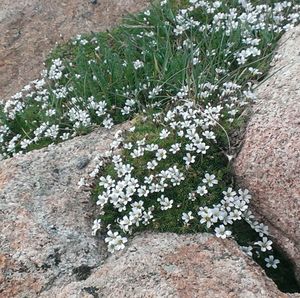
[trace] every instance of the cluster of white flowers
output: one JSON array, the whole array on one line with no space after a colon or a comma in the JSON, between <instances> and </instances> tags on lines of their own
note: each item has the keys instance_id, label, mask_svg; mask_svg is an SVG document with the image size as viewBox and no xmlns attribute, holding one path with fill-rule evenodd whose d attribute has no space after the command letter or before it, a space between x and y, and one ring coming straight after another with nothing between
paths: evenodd
<instances>
[{"instance_id":1,"label":"cluster of white flowers","mask_svg":"<svg viewBox=\"0 0 300 298\"><path fill-rule=\"evenodd\" d=\"M105 127L109 129L114 125L114 121L112 117L111 113L105 100L97 100L93 95L84 100L82 97L68 97L74 91L74 87L61 85L59 83L55 83L54 87L48 88L54 81L58 81L64 74L64 67L61 59L55 59L49 71L42 71L42 79L33 81L20 92L13 96L11 100L0 102L0 109L2 108L4 118L0 118L0 124L3 123L0 127L0 160L10 156L26 152L29 145L38 143L44 139L49 139L53 142L63 141L75 136L79 128L88 128L100 122ZM18 117L23 117L22 112L26 116L26 111L32 109L42 120L43 116L46 121L38 123L36 120L29 124L35 127L34 130L25 132L25 130L20 131L20 134L15 134L9 125L14 121L18 122ZM138 91L134 89L133 91L124 90L123 97L125 98L123 107L120 107L122 115L129 115L136 111L136 100L132 99ZM63 114L60 109L53 108L53 100L56 102L62 101ZM91 119L94 114L99 118L96 123ZM65 126L63 123L69 123ZM64 76L68 76L67 72Z\"/></svg>"},{"instance_id":2,"label":"cluster of white flowers","mask_svg":"<svg viewBox=\"0 0 300 298\"><path fill-rule=\"evenodd\" d=\"M51 80L57 80L61 79L63 75L63 71L65 67L62 60L58 58L52 61L52 64L49 70L48 77Z\"/></svg>"},{"instance_id":3,"label":"cluster of white flowers","mask_svg":"<svg viewBox=\"0 0 300 298\"><path fill-rule=\"evenodd\" d=\"M135 69L136 70L140 68L144 67L144 63L142 61L138 60L137 60L133 62L133 65Z\"/></svg>"},{"instance_id":4,"label":"cluster of white flowers","mask_svg":"<svg viewBox=\"0 0 300 298\"><path fill-rule=\"evenodd\" d=\"M25 152L33 145L47 139L50 143L66 140L75 136L78 132L99 124L109 129L118 121L127 119L137 111L145 111L149 121L159 130L155 140L149 141L147 136L127 143L119 132L104 159L110 158L115 175L100 176L98 184L102 191L96 200L102 217L110 207L118 215L114 222L107 224L100 218L94 221L92 232L94 236L100 228L107 231L106 241L110 252L124 249L128 236L137 228L154 222L158 213L181 209L180 217L176 219L186 228L196 221L206 229L214 231L217 237L224 238L234 236L230 226L241 220L247 222L252 229L256 231L261 240L242 248L250 257L253 249L262 253L272 251L272 242L268 237L268 228L255 220L248 207L251 197L247 190L234 190L229 186L224 186L218 175L218 168L202 168L203 161L210 165L214 160L221 133L227 140L227 148L222 153L231 162L230 141L223 124L229 125L235 120L245 105L255 99L250 80L262 74L256 61L264 58L264 48L272 50L268 35L278 34L292 28L299 20L300 6L288 1L283 1L270 5L252 5L251 1L241 0L235 8L224 1L189 0L189 6L176 12L173 20L169 20L171 13L159 25L153 22L151 9L142 14L143 27L139 20L138 26L127 26L134 29L128 36L128 44L132 43L133 56L123 52L118 56L118 51L110 52L107 47L103 50L97 37L90 38L79 35L72 41L73 45L83 50L92 48L94 56L89 52L85 62L86 70L82 71L83 66L67 59L54 59L48 69L42 72L41 79L31 82L9 100L0 102L0 159ZM198 182L185 194L187 205L194 208L186 208L173 193L192 178ZM90 173L89 178L95 180L100 174L105 162L100 158L96 168ZM202 203L208 201L221 186L220 200L207 206ZM276 268L279 262L272 255L265 258L268 267ZM168 73L172 60L179 64L172 74ZM159 8L160 12L168 9L167 0L163 0ZM120 86L120 78L115 70L123 71L124 86ZM120 146L127 153L123 156L114 153ZM146 112L150 109L156 111L150 118ZM172 79L178 74L181 78L177 83ZM220 41L207 39L220 35ZM83 178L79 183L81 187L87 184ZM16 129L20 122L23 126L20 130ZM167 39L159 35L168 33ZM122 41L120 48L127 48ZM133 83L132 77L140 80ZM247 79L239 80L244 74ZM197 17L205 13L205 18Z\"/></svg>"},{"instance_id":5,"label":"cluster of white flowers","mask_svg":"<svg viewBox=\"0 0 300 298\"><path fill-rule=\"evenodd\" d=\"M299 20L299 5L294 5L289 1L276 2L273 7L266 4L256 5L252 5L250 1L242 1L242 12L239 7L228 7L226 1L214 1L214 2L198 0L190 0L190 8L180 10L176 17L176 24L173 30L175 36L183 36L186 31L191 29L202 32L216 32L223 31L228 36L238 29L241 36L241 40L247 47L239 51L234 52L231 48L233 44L228 44L228 48L226 54L227 57L234 56L238 64L244 64L248 62L251 57L261 56L260 46L261 40L257 38L255 32L262 30L279 33L283 32L293 27ZM207 17L211 16L212 20L211 24L204 24L194 19L194 12L200 9L206 11ZM192 59L193 65L198 63L197 55ZM286 11L290 9L290 14L286 17ZM271 17L274 22L269 23L268 21ZM186 39L183 44L190 44Z\"/></svg>"},{"instance_id":6,"label":"cluster of white flowers","mask_svg":"<svg viewBox=\"0 0 300 298\"><path fill-rule=\"evenodd\" d=\"M91 123L91 121L89 113L87 111L79 109L77 109L73 107L73 108L70 109L68 113L68 116L71 122L73 122L75 127L77 128L81 126L85 126L88 127Z\"/></svg>"},{"instance_id":7,"label":"cluster of white flowers","mask_svg":"<svg viewBox=\"0 0 300 298\"><path fill-rule=\"evenodd\" d=\"M146 137L134 143L123 143L123 149L129 151L132 159L141 159L150 151L153 157L145 164L145 174L142 181L134 175L135 169L132 164L124 162L121 156L114 156L112 161L118 177L100 177L100 186L104 187L104 191L99 195L97 204L101 207L101 215L105 214L105 208L111 204L123 216L116 219L114 227L110 224L101 228L108 230L109 235L116 232L112 232L113 228L125 234L120 245L115 249L114 243L108 248L111 252L121 249L127 241L126 234L131 234L134 228L142 224L147 225L156 220L155 215L158 210L167 211L181 206L176 201L176 197L171 197L165 194L167 190L180 186L186 178L186 174L200 156L204 158L208 154L211 144L217 141L214 129L219 126L221 119L225 117L231 122L242 106L248 101L256 98L251 89L250 83L247 90L234 82L228 81L220 86L217 81L214 83L208 82L200 84L197 98L208 99L213 96L218 98L219 105L196 106L193 100L189 98L190 90L189 86L184 86L173 97L173 101L177 103L174 109L153 116L153 120L163 125L159 135L159 140L168 140L172 137L175 141L168 147L160 148L158 144L154 143L147 144ZM223 239L232 236L231 225L240 220L246 221L258 234L261 239L252 245L263 253L272 250L272 241L267 238L268 234L268 227L257 222L248 207L251 197L248 191L240 189L236 192L230 187L223 191L223 197L219 203L212 206L199 206L198 213L188 210L182 211L181 219L184 225L189 225L191 221L197 220L207 228L215 231L216 236ZM270 8L256 7L245 4L247 14L238 15L235 9L224 15L216 14L214 18L215 26L208 29L217 31L225 28L227 34L238 27L239 22L250 24L241 39L247 47L241 51L235 52L228 50L236 60L238 64L244 64L252 57L260 56L261 52L258 47L260 40L251 36L250 32L263 28L264 20L268 18L270 13ZM187 10L180 11L176 18L177 23L174 29L174 33L177 37L193 27L203 28L201 24L187 15L196 8L205 6L212 14L221 6L221 2L215 2L211 5L204 1L190 1L193 5ZM187 199L201 205L201 198L209 195L209 190L219 183L216 177L213 173L205 173L196 189L187 195ZM182 156L183 167L176 165L163 170L155 171L165 160L174 155ZM285 30L283 17L279 17L287 5L276 5L276 27L277 31ZM264 259L268 267L277 268L279 261L272 255ZM149 92L149 99L155 98L163 89L160 84ZM199 51L195 50L192 60L193 65L199 63ZM241 247L248 255L252 256L253 246ZM261 74L257 68L249 67L248 71L255 75ZM139 69L145 65L138 59L134 64L135 69ZM216 69L216 74L227 74L226 69ZM99 230L101 226L94 224L93 235ZM294 24L299 15L295 13L291 23ZM182 49L190 43L184 39ZM149 204L149 197L157 197Z\"/></svg>"},{"instance_id":8,"label":"cluster of white flowers","mask_svg":"<svg viewBox=\"0 0 300 298\"><path fill-rule=\"evenodd\" d=\"M190 92L191 87L196 90L198 99L207 102L215 95L216 91L224 90L217 95L222 103L222 108L227 110L228 121L233 121L238 111L234 97L238 100L238 93L243 89L245 99L255 99L251 90L232 82L220 87L220 79L229 73L234 61L247 69L254 77L261 73L257 67L247 65L262 55L261 46L268 46L262 37L258 38L261 31L280 33L285 31L294 26L299 20L299 14L300 6L288 1L279 2L272 5L252 5L250 1L241 1L240 7L230 7L226 1L216 1L190 0L188 8L179 10L172 22L164 20L165 32L173 32L175 36L176 51L191 51L190 62L194 68L200 67L203 59L201 45L196 44L195 39L203 40L200 34L213 35L222 32L228 37L237 31L240 35L240 42L227 42L221 63L214 68L216 79L205 83L200 80L198 86L183 86L178 92L178 87L171 90L164 88L164 82L151 81L149 77L142 79L137 88L129 86L123 87L123 90L110 90L124 99L120 105L109 104L105 97L93 96L81 97L76 93L77 83L86 79L85 74L78 73L74 63L60 58L54 59L48 70L43 70L41 79L31 82L9 100L0 101L0 108L3 113L0 116L0 125L6 127L5 131L0 129L0 159L30 150L30 145L38 143L45 139L57 142L75 136L81 128L88 128L96 124L101 124L107 128L111 128L115 122L115 117L118 113L127 118L140 107L138 97L140 93L147 93L152 103L145 106L153 108L161 102L153 102L159 97L164 98L165 94L175 94L174 98L181 99L186 97ZM140 50L141 56L129 61L120 58L120 64L126 69L131 67L137 73L150 62L146 59L147 54L153 57L150 50L157 47L158 34L159 30L154 30L151 22L152 10L148 10L143 15L143 20L147 26L139 26L141 30L132 34L132 40L145 40L145 47ZM88 68L93 69L92 80L96 83L100 81L97 71L98 65L98 59L101 48L96 37L90 38L79 35L72 41L74 45L84 47L95 47L95 57L87 60ZM205 146L199 137L191 148L206 151ZM214 57L218 55L218 48L206 50L206 57ZM201 11L206 14L207 23L202 23L195 16ZM102 71L112 76L108 60L104 59L101 63L107 67ZM187 167L193 163L193 149L186 156ZM26 123L26 116L40 114L30 123ZM165 0L161 2L161 9L168 9ZM23 119L25 126L16 131L16 126L23 125ZM193 36L189 37L185 32L193 32ZM150 63L156 65L157 61L151 59ZM167 136L168 132L164 131L161 137ZM165 71L169 66L164 64Z\"/></svg>"},{"instance_id":9,"label":"cluster of white flowers","mask_svg":"<svg viewBox=\"0 0 300 298\"><path fill-rule=\"evenodd\" d=\"M195 189L186 194L186 200L193 202L194 207L191 211L181 205L181 199L175 195L176 189L180 189L193 172L199 173L199 160L211 159L210 148L216 145L219 127L219 122L227 112L220 107L207 106L205 109L186 98L179 100L174 108L154 116L154 120L161 128L157 142L147 142L147 137L131 142L126 142L123 136L118 133L110 151L104 156L111 156L111 161L115 172L114 176L100 176L98 182L103 191L98 195L97 204L99 208L100 218L95 220L91 234L96 235L98 230L107 230L108 236L105 241L108 242L108 251L114 252L124 248L127 241L127 235L131 235L137 227L149 225L157 220L156 215L161 212L171 212L174 208L182 210L180 218L174 219L176 221L181 220L183 226L189 226L193 223L199 222L204 228L215 232L216 236L222 238L233 237L230 226L239 221L245 221L255 230L261 239L256 242L251 246L241 248L251 257L253 248L259 253L264 253L272 250L272 241L268 239L268 227L256 221L249 208L251 197L249 191L240 189L236 192L231 186L222 191L220 202L209 207L202 204L220 184L215 173L205 172L202 177L198 175L198 184ZM113 222L103 224L101 218L112 209L121 214ZM279 261L272 256L265 258L267 267L277 268ZM113 154L115 149L121 148L133 159L125 163L124 156ZM158 144L166 140L168 145L163 148ZM97 167L97 173L104 166L101 160L101 167ZM228 82L227 90L234 85ZM171 165L172 160L176 160L175 164ZM175 194L170 198L170 192Z\"/></svg>"},{"instance_id":10,"label":"cluster of white flowers","mask_svg":"<svg viewBox=\"0 0 300 298\"><path fill-rule=\"evenodd\" d=\"M23 102L13 99L14 100L10 100L6 101L4 106L3 111L7 114L7 118L9 119L13 119L17 116L15 115L20 112L24 109L25 105Z\"/></svg>"}]
</instances>

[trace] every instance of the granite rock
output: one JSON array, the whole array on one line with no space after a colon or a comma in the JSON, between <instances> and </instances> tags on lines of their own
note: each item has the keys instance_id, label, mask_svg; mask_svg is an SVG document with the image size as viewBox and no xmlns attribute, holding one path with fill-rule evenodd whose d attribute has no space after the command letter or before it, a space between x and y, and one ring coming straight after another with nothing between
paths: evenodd
<instances>
[{"instance_id":1,"label":"granite rock","mask_svg":"<svg viewBox=\"0 0 300 298\"><path fill-rule=\"evenodd\" d=\"M196 297L231 298L235 297L260 298L274 297L279 298L300 296L281 293L273 282L265 274L262 269L243 253L235 242L231 240L222 240L210 234L178 235L170 233L159 234L153 233L146 233L135 236L124 251L110 256L100 268L94 270L86 280L73 282L63 287L55 287L43 293L42 297L72 298L95 297L134 297L138 298L151 297L170 297L174 298L179 297L185 298Z\"/></svg>"},{"instance_id":2,"label":"granite rock","mask_svg":"<svg viewBox=\"0 0 300 298\"><path fill-rule=\"evenodd\" d=\"M300 77L300 25L284 35L280 40L269 78L256 89L258 99L253 108L253 112L246 130L244 143L234 165L236 175L240 184L249 189L253 195L251 210L269 226L272 238L293 262L300 283L300 87L299 83Z\"/></svg>"},{"instance_id":3,"label":"granite rock","mask_svg":"<svg viewBox=\"0 0 300 298\"><path fill-rule=\"evenodd\" d=\"M1 75L0 86L0 99L6 99L17 92L30 81L36 79L43 68L43 62L50 50L57 43L61 43L78 34L94 32L106 30L117 23L123 15L140 11L146 7L149 1L145 0L101 0L94 4L89 0L24 0L20 1L4 0L0 0L0 71Z\"/></svg>"},{"instance_id":4,"label":"granite rock","mask_svg":"<svg viewBox=\"0 0 300 298\"><path fill-rule=\"evenodd\" d=\"M61 144L35 151L0 162L0 203L1 225L0 254L0 297L36 297L54 285L61 285L86 278L90 274L91 269L100 265L106 254L103 243L91 235L91 229L94 218L93 210L96 210L95 205L91 202L89 193L78 188L78 183L81 177L88 176L95 166L95 155L103 153L108 149L115 132L119 127L117 126L112 130L98 129L88 135L75 138ZM125 128L129 124L125 124L120 127Z\"/></svg>"}]
</instances>

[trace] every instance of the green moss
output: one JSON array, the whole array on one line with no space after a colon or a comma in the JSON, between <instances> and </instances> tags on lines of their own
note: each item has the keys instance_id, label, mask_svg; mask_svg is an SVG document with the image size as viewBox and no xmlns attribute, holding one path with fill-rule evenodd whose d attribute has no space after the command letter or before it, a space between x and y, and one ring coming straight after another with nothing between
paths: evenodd
<instances>
[{"instance_id":1,"label":"green moss","mask_svg":"<svg viewBox=\"0 0 300 298\"><path fill-rule=\"evenodd\" d=\"M225 155L220 150L221 142L216 143L211 142L209 152L213 158L209 159L198 157L192 168L188 171L186 179L180 186L164 190L164 195L170 199L174 199L178 207L163 211L159 209L159 204L157 201L157 194L150 194L144 202L145 209L151 206L155 206L156 213L154 222L147 226L140 227L136 230L150 229L160 231L167 231L180 233L187 232L199 232L206 231L203 225L198 224L198 220L194 220L190 226L184 227L181 217L183 212L193 211L197 213L200 206L211 206L220 202L220 193L232 182L231 168ZM147 162L153 160L154 154L148 151L144 156L134 160L130 155L130 151L125 149L122 153L122 157L125 163L130 163L134 168L132 175L138 179L142 185L145 176L156 173L162 170L176 165L179 170L184 171L184 166L182 160L184 156L183 154L170 155L167 159L161 161L155 170L145 170ZM159 140L159 134L161 130L160 126L154 123L150 117L145 122L142 116L134 120L136 129L133 133L128 133L126 137L126 143L131 142L134 144L145 137L147 144L155 143L161 148L169 149L176 139L176 135L163 140ZM199 183L207 172L215 174L219 182L209 194L193 202L188 199L187 195L198 187ZM113 226L117 229L116 219L121 217L127 213L118 213L113 207L104 208L105 215L101 216L104 225L114 222ZM108 164L101 173L102 177L109 175L116 179L116 173L112 164ZM95 199L103 190L99 187L92 192Z\"/></svg>"}]
</instances>

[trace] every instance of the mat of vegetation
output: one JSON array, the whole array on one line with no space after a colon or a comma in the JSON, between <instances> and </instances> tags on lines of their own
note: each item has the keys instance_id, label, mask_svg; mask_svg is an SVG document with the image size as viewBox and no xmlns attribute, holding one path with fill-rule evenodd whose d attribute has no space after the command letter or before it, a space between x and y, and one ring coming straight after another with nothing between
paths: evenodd
<instances>
[{"instance_id":1,"label":"mat of vegetation","mask_svg":"<svg viewBox=\"0 0 300 298\"><path fill-rule=\"evenodd\" d=\"M246 253L267 268L267 272L283 290L292 291L299 290L288 262L273 248L267 226L257 221L248 207L252 197L247 190L239 189L235 184L231 168L233 153L230 135L244 123L243 110L255 100L254 88L264 79L273 56L273 51L280 36L299 21L299 4L294 1L287 2L234 0L226 1L163 1L153 3L147 11L127 18L122 25L109 32L78 36L68 44L56 48L47 62L48 68L42 74L42 78L27 85L9 101L2 102L0 109L0 157L4 158L65 140L89 131L96 125L102 125L109 129L115 124L133 119L134 127L127 133L118 133L108 153L104 156L99 156L99 165L90 176L95 179L92 195L99 209L99 217L95 220L92 233L96 235L99 230L107 234L106 241L110 252L124 249L128 235L146 228L161 231L187 232L212 231L220 238L234 237ZM90 183L82 179L79 185L84 186Z\"/></svg>"}]
</instances>

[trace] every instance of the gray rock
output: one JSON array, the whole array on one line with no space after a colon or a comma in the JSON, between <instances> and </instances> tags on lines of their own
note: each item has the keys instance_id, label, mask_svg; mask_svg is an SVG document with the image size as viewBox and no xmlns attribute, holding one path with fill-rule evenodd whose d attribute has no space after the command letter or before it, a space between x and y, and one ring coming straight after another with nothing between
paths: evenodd
<instances>
[{"instance_id":1,"label":"gray rock","mask_svg":"<svg viewBox=\"0 0 300 298\"><path fill-rule=\"evenodd\" d=\"M37 78L43 68L43 63L50 50L58 43L66 41L79 34L102 31L106 30L116 24L123 15L140 11L148 5L149 0L104 0L98 1L97 5L90 4L97 1L81 0L23 0L19 1L15 0L0 0L0 70L1 74L0 87L0 99L6 99L18 92L28 82Z\"/></svg>"},{"instance_id":2,"label":"gray rock","mask_svg":"<svg viewBox=\"0 0 300 298\"><path fill-rule=\"evenodd\" d=\"M162 234L148 233L134 237L126 250L109 257L102 266L93 270L91 275L85 281L76 281L62 287L54 287L48 291L42 293L41 297L73 298L94 297L135 297L139 298L150 297L154 298L169 297L209 297L218 298L231 297L252 298L295 297L300 296L281 293L276 286L252 260L242 253L235 242L230 240L221 240L212 235L207 234L179 235L168 233ZM136 247L135 251L131 251L130 247Z\"/></svg>"},{"instance_id":3,"label":"gray rock","mask_svg":"<svg viewBox=\"0 0 300 298\"><path fill-rule=\"evenodd\" d=\"M244 145L235 162L235 171L240 183L249 189L254 196L251 208L263 221L269 225L272 237L293 262L295 266L299 282L300 282L300 90L299 86L300 76L300 57L299 53L300 39L300 25L286 34L281 38L277 52L279 59L273 63L273 67L270 73L271 77L257 88L258 101L253 107L253 114L246 130Z\"/></svg>"},{"instance_id":4,"label":"gray rock","mask_svg":"<svg viewBox=\"0 0 300 298\"><path fill-rule=\"evenodd\" d=\"M90 161L90 159L86 156L81 156L83 157L79 157L76 161L76 168L80 170L81 170L87 166Z\"/></svg>"},{"instance_id":5,"label":"gray rock","mask_svg":"<svg viewBox=\"0 0 300 298\"><path fill-rule=\"evenodd\" d=\"M94 165L92 161L87 167L79 166L94 158L97 153L103 153L107 150L115 132L120 127L116 127L113 131L99 129L88 135L76 138L62 144L36 151L0 162L0 205L1 219L0 262L1 266L0 283L0 297L35 297L55 285L60 286L76 280L81 280L87 278L94 267L98 267L106 255L103 249L103 244L91 236L91 228L94 217L93 212L95 206L90 202L89 193L78 189L77 184L81 177L92 171Z\"/></svg>"},{"instance_id":6,"label":"gray rock","mask_svg":"<svg viewBox=\"0 0 300 298\"><path fill-rule=\"evenodd\" d=\"M112 131L98 129L89 135L75 138L62 144L36 151L0 162L0 200L1 220L0 263L1 268L0 279L0 297L53 297L57 298L102 297L233 297L300 297L281 293L273 282L265 274L262 269L243 253L233 240L221 240L212 235L206 234L184 235L147 233L134 237L124 251L107 257L106 246L101 240L91 236L91 227L94 216L92 211L96 209L89 199L89 193L78 189L77 184L80 178L90 172L95 166L93 159L97 153L102 153L107 149L116 129L121 127L117 127ZM77 168L78 156L86 156L91 162L81 170ZM130 124L125 124L120 128L126 128Z\"/></svg>"}]
</instances>

